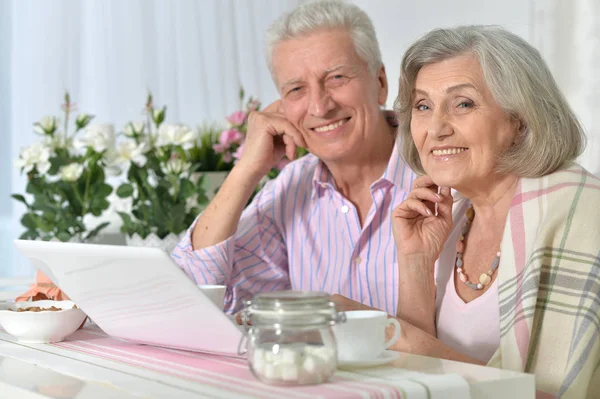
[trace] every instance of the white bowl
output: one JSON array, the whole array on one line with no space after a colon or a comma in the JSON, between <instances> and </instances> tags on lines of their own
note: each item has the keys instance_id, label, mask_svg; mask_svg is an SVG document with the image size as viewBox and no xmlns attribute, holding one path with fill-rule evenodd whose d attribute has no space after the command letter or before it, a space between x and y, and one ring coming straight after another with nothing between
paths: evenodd
<instances>
[{"instance_id":1,"label":"white bowl","mask_svg":"<svg viewBox=\"0 0 600 399\"><path fill-rule=\"evenodd\" d=\"M28 343L48 343L59 342L77 330L86 318L86 314L80 308L73 308L75 303L71 301L61 301L44 300L40 301L12 302L0 303L0 326L8 333L14 336L19 342ZM45 311L35 312L29 311L17 312L16 310L20 308L39 307L45 309L53 306L64 310L54 311Z\"/></svg>"}]
</instances>

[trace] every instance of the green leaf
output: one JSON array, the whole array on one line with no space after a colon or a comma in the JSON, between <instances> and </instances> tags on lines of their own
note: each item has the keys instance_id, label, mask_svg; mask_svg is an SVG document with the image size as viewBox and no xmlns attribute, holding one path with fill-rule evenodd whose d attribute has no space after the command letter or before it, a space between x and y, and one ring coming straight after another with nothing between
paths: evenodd
<instances>
[{"instance_id":1,"label":"green leaf","mask_svg":"<svg viewBox=\"0 0 600 399\"><path fill-rule=\"evenodd\" d=\"M35 196L35 195L39 195L44 193L43 184L43 180L41 179L35 178L31 180L30 180L26 187L26 192Z\"/></svg>"},{"instance_id":2,"label":"green leaf","mask_svg":"<svg viewBox=\"0 0 600 399\"><path fill-rule=\"evenodd\" d=\"M36 217L35 220L37 226L40 231L45 232L51 232L55 229L54 228L53 224L47 221L40 217Z\"/></svg>"},{"instance_id":3,"label":"green leaf","mask_svg":"<svg viewBox=\"0 0 600 399\"><path fill-rule=\"evenodd\" d=\"M89 232L85 238L86 241L91 239L95 237L99 234L101 230L108 226L111 223L109 222L105 222L100 224L99 225Z\"/></svg>"},{"instance_id":4,"label":"green leaf","mask_svg":"<svg viewBox=\"0 0 600 399\"><path fill-rule=\"evenodd\" d=\"M99 197L95 197L90 201L89 208L90 212L95 216L100 216L110 205L110 203L104 198Z\"/></svg>"},{"instance_id":5,"label":"green leaf","mask_svg":"<svg viewBox=\"0 0 600 399\"><path fill-rule=\"evenodd\" d=\"M38 238L39 238L39 233L35 230L28 230L21 234L22 235L18 238L25 240L34 240Z\"/></svg>"},{"instance_id":6,"label":"green leaf","mask_svg":"<svg viewBox=\"0 0 600 399\"><path fill-rule=\"evenodd\" d=\"M19 202L23 203L25 206L29 207L29 206L24 196L23 195L15 194L14 194L10 196Z\"/></svg>"},{"instance_id":7,"label":"green leaf","mask_svg":"<svg viewBox=\"0 0 600 399\"><path fill-rule=\"evenodd\" d=\"M119 212L121 211L117 212L121 218L123 222L123 224L131 224L132 222L131 216L128 214L124 212Z\"/></svg>"},{"instance_id":8,"label":"green leaf","mask_svg":"<svg viewBox=\"0 0 600 399\"><path fill-rule=\"evenodd\" d=\"M203 208L207 205L209 201L208 197L207 197L204 189L202 188L197 190L198 197L197 198L197 204ZM192 212L195 214L198 212Z\"/></svg>"},{"instance_id":9,"label":"green leaf","mask_svg":"<svg viewBox=\"0 0 600 399\"><path fill-rule=\"evenodd\" d=\"M35 221L35 214L31 213L25 213L21 219L21 224L25 227L30 230L37 230L37 225Z\"/></svg>"},{"instance_id":10,"label":"green leaf","mask_svg":"<svg viewBox=\"0 0 600 399\"><path fill-rule=\"evenodd\" d=\"M110 195L112 193L113 189L110 185L105 183L102 183L96 187L95 190L95 195L97 195L101 197L106 197Z\"/></svg>"},{"instance_id":11,"label":"green leaf","mask_svg":"<svg viewBox=\"0 0 600 399\"><path fill-rule=\"evenodd\" d=\"M58 233L57 233L55 237L59 240L63 242L67 242L71 239L71 235L69 233L62 231Z\"/></svg>"},{"instance_id":12,"label":"green leaf","mask_svg":"<svg viewBox=\"0 0 600 399\"><path fill-rule=\"evenodd\" d=\"M194 195L196 191L194 185L190 180L183 178L180 181L180 195L182 199L186 199Z\"/></svg>"},{"instance_id":13,"label":"green leaf","mask_svg":"<svg viewBox=\"0 0 600 399\"><path fill-rule=\"evenodd\" d=\"M132 185L128 183L125 183L118 187L116 194L121 198L125 198L129 197L133 195L134 189Z\"/></svg>"},{"instance_id":14,"label":"green leaf","mask_svg":"<svg viewBox=\"0 0 600 399\"><path fill-rule=\"evenodd\" d=\"M60 207L55 206L50 200L47 196L37 196L31 206L31 208L35 209L37 211L50 212L54 212L58 209L60 209Z\"/></svg>"}]
</instances>

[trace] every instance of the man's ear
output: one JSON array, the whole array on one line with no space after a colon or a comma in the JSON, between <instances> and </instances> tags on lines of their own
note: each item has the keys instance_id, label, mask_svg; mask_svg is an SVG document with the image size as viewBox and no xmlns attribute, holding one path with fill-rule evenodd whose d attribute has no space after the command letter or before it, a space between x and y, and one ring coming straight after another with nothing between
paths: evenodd
<instances>
[{"instance_id":1,"label":"man's ear","mask_svg":"<svg viewBox=\"0 0 600 399\"><path fill-rule=\"evenodd\" d=\"M377 73L378 87L379 87L378 92L378 102L380 106L384 106L387 102L388 92L389 87L388 86L387 77L384 64L383 66L382 64Z\"/></svg>"}]
</instances>

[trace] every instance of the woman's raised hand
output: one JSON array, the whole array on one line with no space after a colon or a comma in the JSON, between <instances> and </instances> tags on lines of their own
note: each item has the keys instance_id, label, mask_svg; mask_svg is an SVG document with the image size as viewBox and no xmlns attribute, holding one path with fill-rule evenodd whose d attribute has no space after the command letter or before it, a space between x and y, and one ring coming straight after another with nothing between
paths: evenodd
<instances>
[{"instance_id":1,"label":"woman's raised hand","mask_svg":"<svg viewBox=\"0 0 600 399\"><path fill-rule=\"evenodd\" d=\"M422 176L414 181L412 189L406 200L393 210L392 223L394 236L399 258L420 258L425 260L432 265L438 258L452 226L452 212L453 200L449 187L443 187L438 191L438 186L427 176Z\"/></svg>"}]
</instances>

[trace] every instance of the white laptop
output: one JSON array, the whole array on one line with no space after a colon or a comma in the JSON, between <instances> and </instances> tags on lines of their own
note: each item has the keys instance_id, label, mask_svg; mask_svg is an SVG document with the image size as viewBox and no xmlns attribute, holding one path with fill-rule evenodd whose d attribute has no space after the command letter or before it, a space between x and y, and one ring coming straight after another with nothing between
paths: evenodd
<instances>
[{"instance_id":1,"label":"white laptop","mask_svg":"<svg viewBox=\"0 0 600 399\"><path fill-rule=\"evenodd\" d=\"M241 330L232 319L216 306L172 260L168 254L156 248L150 248L38 241L15 240L16 248L59 287L108 335L136 342L171 348L233 356L238 356L237 350L242 334Z\"/></svg>"}]
</instances>

